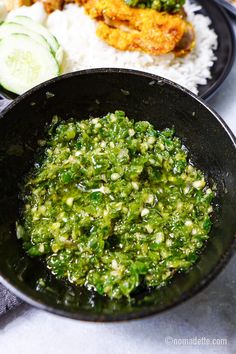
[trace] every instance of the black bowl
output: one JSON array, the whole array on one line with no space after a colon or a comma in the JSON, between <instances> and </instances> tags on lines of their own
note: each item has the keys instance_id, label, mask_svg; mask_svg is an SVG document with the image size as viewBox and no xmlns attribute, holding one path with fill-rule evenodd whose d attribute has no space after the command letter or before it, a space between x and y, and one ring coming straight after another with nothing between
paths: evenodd
<instances>
[{"instance_id":1,"label":"black bowl","mask_svg":"<svg viewBox=\"0 0 236 354\"><path fill-rule=\"evenodd\" d=\"M235 216L236 204L236 155L235 138L221 118L203 102L192 94L174 83L156 76L130 70L110 69L94 69L65 75L42 84L14 100L1 114L0 118L0 269L1 281L20 298L37 307L71 318L93 321L107 321L132 319L160 312L177 304L190 297L206 285L220 271L232 252L235 241L236 220ZM66 119L72 116L78 119L84 119L90 116L100 116L118 109L125 111L129 118L136 120L148 120L158 129L175 126L176 135L180 137L189 150L191 159L206 174L210 184L214 181L218 187L211 236L199 260L188 273L177 275L169 285L158 289L141 289L135 294L133 303L129 303L125 300L115 301L90 292L82 288L77 288L55 279L39 260L29 258L22 249L21 242L16 239L15 224L19 211L19 184L23 176L31 167L37 145L37 140L43 136L45 123L50 122L53 115L57 114ZM46 288L42 289L37 284L39 277L46 277Z\"/></svg>"}]
</instances>

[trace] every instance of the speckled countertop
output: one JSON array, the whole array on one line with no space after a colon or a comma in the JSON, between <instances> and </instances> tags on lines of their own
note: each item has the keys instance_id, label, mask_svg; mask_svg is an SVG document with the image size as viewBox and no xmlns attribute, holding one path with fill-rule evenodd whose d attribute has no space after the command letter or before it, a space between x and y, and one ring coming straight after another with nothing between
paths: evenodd
<instances>
[{"instance_id":1,"label":"speckled countertop","mask_svg":"<svg viewBox=\"0 0 236 354\"><path fill-rule=\"evenodd\" d=\"M159 354L179 353L183 354L200 353L236 354L236 254L225 269L207 288L190 300L174 309L146 319L114 324L98 324L88 323L66 319L24 305L6 315L0 319L0 354L76 354L80 353L87 354ZM236 136L236 62L231 73L219 91L209 103L222 116ZM220 345L215 344L219 339L224 343ZM236 32L236 22L234 26Z\"/></svg>"}]
</instances>

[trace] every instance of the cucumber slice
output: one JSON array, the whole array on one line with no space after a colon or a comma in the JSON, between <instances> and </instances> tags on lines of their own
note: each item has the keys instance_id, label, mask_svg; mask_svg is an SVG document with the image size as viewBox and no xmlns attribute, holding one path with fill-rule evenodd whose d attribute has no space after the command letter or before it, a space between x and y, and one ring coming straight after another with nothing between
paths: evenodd
<instances>
[{"instance_id":1,"label":"cucumber slice","mask_svg":"<svg viewBox=\"0 0 236 354\"><path fill-rule=\"evenodd\" d=\"M25 16L15 16L11 21L22 25L24 26L30 30L35 32L43 36L47 41L51 47L54 53L56 53L59 48L59 44L57 40L45 27L38 23L34 21L30 18Z\"/></svg>"},{"instance_id":2,"label":"cucumber slice","mask_svg":"<svg viewBox=\"0 0 236 354\"><path fill-rule=\"evenodd\" d=\"M0 82L2 86L8 90L17 94L21 94L36 85L42 82L59 75L59 67L57 62L50 50L38 43L26 34L12 34L0 40Z\"/></svg>"},{"instance_id":3,"label":"cucumber slice","mask_svg":"<svg viewBox=\"0 0 236 354\"><path fill-rule=\"evenodd\" d=\"M11 20L12 22L8 21L7 21L3 24L6 24L14 22L16 24L24 26L28 31L32 31L29 34L32 38L36 40L37 39L30 35L33 32L43 37L49 45L50 45L55 56L57 61L58 61L59 65L61 65L63 60L63 50L61 46L59 44L57 40L45 27L38 23L34 21L30 18L26 16L16 16L12 19Z\"/></svg>"},{"instance_id":4,"label":"cucumber slice","mask_svg":"<svg viewBox=\"0 0 236 354\"><path fill-rule=\"evenodd\" d=\"M12 34L19 34L19 33L28 35L29 36L37 42L44 46L45 47L49 50L51 48L49 44L42 35L39 34L30 30L24 26L23 25L12 22L4 22L0 27L0 39L2 39Z\"/></svg>"},{"instance_id":5,"label":"cucumber slice","mask_svg":"<svg viewBox=\"0 0 236 354\"><path fill-rule=\"evenodd\" d=\"M61 65L63 61L63 50L61 46L59 46L58 51L57 49L56 53L54 53L56 59L59 65L61 66Z\"/></svg>"}]
</instances>

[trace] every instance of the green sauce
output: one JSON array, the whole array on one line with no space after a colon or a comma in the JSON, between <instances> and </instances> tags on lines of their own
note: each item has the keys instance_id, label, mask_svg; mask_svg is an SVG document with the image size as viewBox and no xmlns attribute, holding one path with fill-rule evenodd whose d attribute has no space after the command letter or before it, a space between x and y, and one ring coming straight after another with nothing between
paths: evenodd
<instances>
[{"instance_id":1,"label":"green sauce","mask_svg":"<svg viewBox=\"0 0 236 354\"><path fill-rule=\"evenodd\" d=\"M147 8L151 8L158 11L172 12L176 12L180 11L185 3L185 0L125 0L126 4L132 7Z\"/></svg>"},{"instance_id":2,"label":"green sauce","mask_svg":"<svg viewBox=\"0 0 236 354\"><path fill-rule=\"evenodd\" d=\"M113 114L108 114L104 117L79 121L72 119L62 122L55 116L47 132L48 140L40 142L43 150L31 173L27 176L22 195L24 206L21 219L17 225L17 236L23 240L23 246L30 256L39 256L45 259L48 267L56 277L68 279L72 283L94 289L100 294L115 298L128 297L141 283L147 286L162 286L178 271L187 270L195 261L208 236L211 226L210 215L212 211L211 203L214 193L207 185L203 173L188 162L186 149L175 135L173 129L158 131L147 121L134 122L126 117L124 112L117 111Z\"/></svg>"}]
</instances>

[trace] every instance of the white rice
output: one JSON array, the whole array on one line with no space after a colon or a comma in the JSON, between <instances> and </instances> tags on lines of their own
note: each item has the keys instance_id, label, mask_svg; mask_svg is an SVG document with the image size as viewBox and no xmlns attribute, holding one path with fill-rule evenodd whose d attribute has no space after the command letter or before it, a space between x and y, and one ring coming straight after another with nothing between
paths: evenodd
<instances>
[{"instance_id":1,"label":"white rice","mask_svg":"<svg viewBox=\"0 0 236 354\"><path fill-rule=\"evenodd\" d=\"M213 29L210 28L211 21L208 17L195 13L201 7L187 1L185 7L188 16L188 20L193 24L196 34L196 46L190 54L183 58L175 58L174 54L170 54L159 56L153 56L140 52L120 51L108 45L96 36L96 22L86 15L83 8L73 4L68 4L63 11L56 11L46 17L43 13L42 4L37 3L26 10L29 17L32 11L32 17L37 20L37 14L39 21L44 23L48 28L56 37L64 49L65 53L63 68L64 73L83 69L103 67L114 67L134 69L156 74L165 77L187 88L195 93L198 93L197 86L206 84L207 80L211 77L211 69L216 59L214 55L214 51L217 47L217 37ZM20 11L24 11L22 7Z\"/></svg>"}]
</instances>

